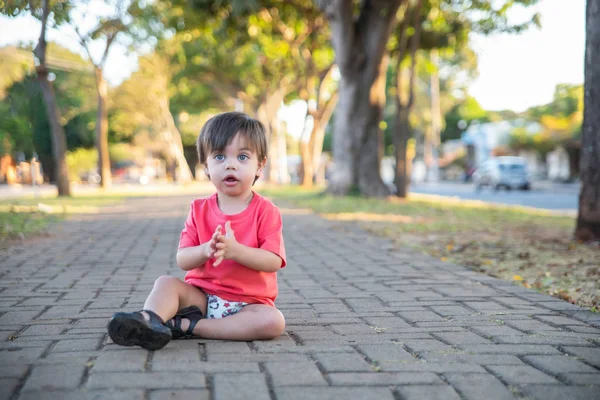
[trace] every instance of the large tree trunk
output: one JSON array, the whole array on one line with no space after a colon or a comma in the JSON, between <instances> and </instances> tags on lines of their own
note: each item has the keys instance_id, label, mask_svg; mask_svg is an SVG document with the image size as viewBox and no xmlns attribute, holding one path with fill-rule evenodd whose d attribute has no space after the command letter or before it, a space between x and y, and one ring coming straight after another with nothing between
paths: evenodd
<instances>
[{"instance_id":1,"label":"large tree trunk","mask_svg":"<svg viewBox=\"0 0 600 400\"><path fill-rule=\"evenodd\" d=\"M46 106L47 114L51 129L53 153L56 171L56 180L58 196L70 196L70 186L68 170L65 157L67 148L65 131L59 121L59 112L55 96L51 82L48 79L48 71L46 65L46 54L47 44L45 36L46 32L47 22L49 15L49 0L44 0L42 10L42 26L39 40L34 52L39 61L36 71Z\"/></svg>"},{"instance_id":2,"label":"large tree trunk","mask_svg":"<svg viewBox=\"0 0 600 400\"><path fill-rule=\"evenodd\" d=\"M268 159L266 167L263 172L263 179L269 182L276 182L278 174L277 167L279 164L278 156L279 152L278 140L274 132L274 128L276 125L277 113L283 101L286 92L285 88L278 88L267 96L262 104L258 108L256 115L257 119L262 122L266 129L268 144Z\"/></svg>"},{"instance_id":3,"label":"large tree trunk","mask_svg":"<svg viewBox=\"0 0 600 400\"><path fill-rule=\"evenodd\" d=\"M585 73L584 92L584 117L582 129L582 145L580 166L581 186L579 201L579 211L574 235L578 240L586 242L591 241L600 241L600 0L587 0L586 22L587 20L586 34Z\"/></svg>"},{"instance_id":4,"label":"large tree trunk","mask_svg":"<svg viewBox=\"0 0 600 400\"><path fill-rule=\"evenodd\" d=\"M164 136L168 146L169 152L171 157L177 164L175 176L178 181L182 183L188 183L192 181L193 177L189 166L185 157L182 142L181 135L176 125L169 106L169 100L165 97L160 100L160 104L161 112L166 125L166 130Z\"/></svg>"},{"instance_id":5,"label":"large tree trunk","mask_svg":"<svg viewBox=\"0 0 600 400\"><path fill-rule=\"evenodd\" d=\"M96 84L97 94L97 110L96 133L96 145L98 153L98 168L101 179L101 186L104 188L109 188L112 184L112 180L108 147L108 123L107 100L107 83L103 76L103 68L95 67Z\"/></svg>"},{"instance_id":6,"label":"large tree trunk","mask_svg":"<svg viewBox=\"0 0 600 400\"><path fill-rule=\"evenodd\" d=\"M59 114L52 85L47 78L48 73L46 67L41 65L36 68L39 83L41 87L45 103L52 134L53 153L56 169L56 183L59 196L70 196L70 185L65 155L66 155L66 137L64 129L59 121Z\"/></svg>"},{"instance_id":7,"label":"large tree trunk","mask_svg":"<svg viewBox=\"0 0 600 400\"><path fill-rule=\"evenodd\" d=\"M380 144L382 133L379 127L385 102L385 72L387 67L386 46L392 28L396 21L396 12L402 0L374 1L363 1L357 18L355 14L354 2L341 0L323 1L319 2L330 23L332 34L332 41L336 54L336 61L341 73L339 92L339 101L336 111L333 139L333 152L334 160L332 174L329 181L328 192L337 195L345 195L357 190L368 196L384 196L391 193L380 177Z\"/></svg>"}]
</instances>

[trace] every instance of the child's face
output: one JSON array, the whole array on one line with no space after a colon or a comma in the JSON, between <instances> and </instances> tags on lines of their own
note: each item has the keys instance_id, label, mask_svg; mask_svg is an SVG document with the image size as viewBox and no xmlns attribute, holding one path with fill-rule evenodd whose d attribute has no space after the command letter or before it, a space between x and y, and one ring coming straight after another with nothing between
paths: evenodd
<instances>
[{"instance_id":1,"label":"child's face","mask_svg":"<svg viewBox=\"0 0 600 400\"><path fill-rule=\"evenodd\" d=\"M243 196L249 193L256 176L260 176L267 159L259 160L256 152L252 150L252 146L248 143L238 134L234 138L230 144L222 151L213 151L208 155L206 163L206 173L216 188L218 192L231 197Z\"/></svg>"}]
</instances>

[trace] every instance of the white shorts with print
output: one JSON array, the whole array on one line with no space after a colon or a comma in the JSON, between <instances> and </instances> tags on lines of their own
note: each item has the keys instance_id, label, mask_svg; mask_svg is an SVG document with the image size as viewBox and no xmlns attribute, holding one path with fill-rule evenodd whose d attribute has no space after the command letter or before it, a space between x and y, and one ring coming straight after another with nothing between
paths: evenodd
<instances>
[{"instance_id":1,"label":"white shorts with print","mask_svg":"<svg viewBox=\"0 0 600 400\"><path fill-rule=\"evenodd\" d=\"M223 318L237 313L245 306L250 303L240 302L228 301L221 298L215 295L211 294L207 294L207 312L205 318L216 319Z\"/></svg>"}]
</instances>

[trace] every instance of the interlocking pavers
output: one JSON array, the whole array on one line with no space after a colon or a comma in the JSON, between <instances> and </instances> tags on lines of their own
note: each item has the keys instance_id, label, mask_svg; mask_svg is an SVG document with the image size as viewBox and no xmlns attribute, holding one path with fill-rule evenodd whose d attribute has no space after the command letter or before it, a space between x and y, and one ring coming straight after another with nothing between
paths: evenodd
<instances>
[{"instance_id":1,"label":"interlocking pavers","mask_svg":"<svg viewBox=\"0 0 600 400\"><path fill-rule=\"evenodd\" d=\"M0 251L0 399L233 399L237 398L300 399L511 399L525 396L532 399L600 399L600 316L559 300L402 248L397 250L388 240L374 237L352 224L324 220L313 214L282 207L288 264L279 274L280 295L277 301L287 320L286 334L272 341L228 342L199 339L173 341L157 352L117 346L106 337L106 323L114 311L140 309L157 276L164 274L184 277L174 263L178 238L192 197L163 197L127 200L123 205L91 215L76 216L54 227L55 236Z\"/></svg>"}]
</instances>

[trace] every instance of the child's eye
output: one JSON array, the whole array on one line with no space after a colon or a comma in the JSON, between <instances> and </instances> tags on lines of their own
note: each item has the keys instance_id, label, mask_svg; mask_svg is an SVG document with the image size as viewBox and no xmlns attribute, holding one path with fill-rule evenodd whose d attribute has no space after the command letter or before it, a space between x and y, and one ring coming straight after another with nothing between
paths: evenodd
<instances>
[{"instance_id":1,"label":"child's eye","mask_svg":"<svg viewBox=\"0 0 600 400\"><path fill-rule=\"evenodd\" d=\"M222 161L226 158L225 157L223 154L216 154L214 157L215 160Z\"/></svg>"},{"instance_id":2,"label":"child's eye","mask_svg":"<svg viewBox=\"0 0 600 400\"><path fill-rule=\"evenodd\" d=\"M245 161L249 159L249 156L245 155L246 154L242 154L238 156L238 159L241 161Z\"/></svg>"}]
</instances>

